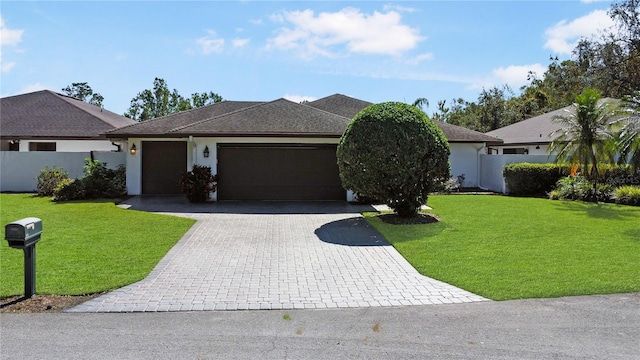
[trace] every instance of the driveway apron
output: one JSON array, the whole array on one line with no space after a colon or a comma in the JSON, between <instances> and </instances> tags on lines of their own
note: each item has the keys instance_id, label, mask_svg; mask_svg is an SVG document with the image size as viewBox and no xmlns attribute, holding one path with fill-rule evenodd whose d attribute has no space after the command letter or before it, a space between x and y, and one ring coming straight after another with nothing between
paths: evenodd
<instances>
[{"instance_id":1,"label":"driveway apron","mask_svg":"<svg viewBox=\"0 0 640 360\"><path fill-rule=\"evenodd\" d=\"M361 217L360 213L374 208L351 205L345 202L221 202L199 205L188 204L182 197L143 197L131 198L124 206L134 209L194 218L198 221L167 254L147 277L141 281L103 295L68 310L72 312L142 312L175 311L328 308L443 304L483 301L487 299L442 282L421 275Z\"/></svg>"}]
</instances>

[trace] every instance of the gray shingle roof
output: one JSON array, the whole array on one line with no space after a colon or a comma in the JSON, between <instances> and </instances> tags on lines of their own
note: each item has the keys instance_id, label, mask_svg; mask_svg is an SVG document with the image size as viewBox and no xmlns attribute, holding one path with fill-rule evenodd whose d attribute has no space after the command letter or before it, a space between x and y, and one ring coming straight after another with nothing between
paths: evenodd
<instances>
[{"instance_id":1,"label":"gray shingle roof","mask_svg":"<svg viewBox=\"0 0 640 360\"><path fill-rule=\"evenodd\" d=\"M25 138L53 138L70 139L103 138L102 133L112 129L133 124L132 120L96 106L84 102L49 90L44 90L30 93L7 97L0 99L0 137L16 139Z\"/></svg>"},{"instance_id":2,"label":"gray shingle roof","mask_svg":"<svg viewBox=\"0 0 640 360\"><path fill-rule=\"evenodd\" d=\"M369 102L357 99L340 94L335 94L330 96L326 97L307 103L307 105L351 119L359 112L363 109L373 104Z\"/></svg>"},{"instance_id":3,"label":"gray shingle roof","mask_svg":"<svg viewBox=\"0 0 640 360\"><path fill-rule=\"evenodd\" d=\"M557 116L564 115L573 107L569 106L564 108L553 111L537 116L485 133L488 135L503 139L505 145L518 144L545 144L550 142L554 139L551 135L554 131L558 130L562 127L552 120Z\"/></svg>"},{"instance_id":4,"label":"gray shingle roof","mask_svg":"<svg viewBox=\"0 0 640 360\"><path fill-rule=\"evenodd\" d=\"M466 143L484 143L499 144L503 142L500 138L492 136L476 131L455 125L450 124L438 121L434 121L435 125L439 126L447 138L449 142Z\"/></svg>"},{"instance_id":5,"label":"gray shingle roof","mask_svg":"<svg viewBox=\"0 0 640 360\"><path fill-rule=\"evenodd\" d=\"M488 135L503 139L505 145L546 144L552 142L558 134L552 134L556 131L561 129L561 124L554 122L554 118L561 116L567 116L572 114L574 107L571 105L521 121L486 133ZM601 102L610 102L614 103L620 100L608 98L600 99Z\"/></svg>"},{"instance_id":6,"label":"gray shingle roof","mask_svg":"<svg viewBox=\"0 0 640 360\"><path fill-rule=\"evenodd\" d=\"M247 136L294 136L317 137L340 137L346 128L350 120L342 116L284 99L279 99L274 101L245 108L210 119L172 130L171 133L187 135Z\"/></svg>"},{"instance_id":7,"label":"gray shingle roof","mask_svg":"<svg viewBox=\"0 0 640 360\"><path fill-rule=\"evenodd\" d=\"M335 94L306 104L311 106L330 112L344 116L351 119L360 111L366 107L373 104L369 102L353 98L339 94ZM442 129L449 142L478 142L499 143L503 142L499 139L485 134L458 126L437 121L433 121Z\"/></svg>"},{"instance_id":8,"label":"gray shingle roof","mask_svg":"<svg viewBox=\"0 0 640 360\"><path fill-rule=\"evenodd\" d=\"M234 112L247 107L263 104L265 102L233 101L223 101L214 104L185 111L154 119L143 121L132 125L107 132L107 135L111 137L124 135L129 136L145 136L164 135L176 129L225 114Z\"/></svg>"},{"instance_id":9,"label":"gray shingle roof","mask_svg":"<svg viewBox=\"0 0 640 360\"><path fill-rule=\"evenodd\" d=\"M282 98L271 102L248 102L226 101L195 109L143 122L107 132L108 137L183 137L191 135L198 136L256 136L333 137L337 138L341 136L352 118L360 111L373 103L339 94L335 94L306 104L299 104ZM502 140L465 128L440 122L436 122L450 142L479 142L500 143Z\"/></svg>"}]
</instances>

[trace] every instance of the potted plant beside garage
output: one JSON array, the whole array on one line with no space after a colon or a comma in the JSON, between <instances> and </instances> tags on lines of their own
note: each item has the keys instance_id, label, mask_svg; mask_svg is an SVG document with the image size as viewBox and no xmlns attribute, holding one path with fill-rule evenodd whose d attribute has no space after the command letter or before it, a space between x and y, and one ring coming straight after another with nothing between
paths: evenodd
<instances>
[{"instance_id":1,"label":"potted plant beside garage","mask_svg":"<svg viewBox=\"0 0 640 360\"><path fill-rule=\"evenodd\" d=\"M208 201L211 193L215 192L217 189L217 175L213 175L210 167L198 165L194 165L191 171L188 171L183 174L180 180L181 189L183 193L187 195L188 200L193 203L200 203Z\"/></svg>"}]
</instances>

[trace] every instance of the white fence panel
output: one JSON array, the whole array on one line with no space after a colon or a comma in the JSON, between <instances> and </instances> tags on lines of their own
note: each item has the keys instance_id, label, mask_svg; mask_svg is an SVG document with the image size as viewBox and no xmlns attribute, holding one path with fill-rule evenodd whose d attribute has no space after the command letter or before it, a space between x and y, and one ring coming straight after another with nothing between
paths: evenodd
<instances>
[{"instance_id":1,"label":"white fence panel","mask_svg":"<svg viewBox=\"0 0 640 360\"><path fill-rule=\"evenodd\" d=\"M63 168L73 178L81 178L83 175L83 167L85 163L85 159L91 157L91 152L30 152L2 151L0 154L0 192L35 192L37 185L37 177L45 166ZM93 152L94 159L106 163L108 168L115 168L119 165L125 165L125 158L126 154L123 152Z\"/></svg>"},{"instance_id":2,"label":"white fence panel","mask_svg":"<svg viewBox=\"0 0 640 360\"><path fill-rule=\"evenodd\" d=\"M494 155L482 154L480 157L480 167L481 171L480 180L480 186L489 190L502 193L508 193L503 175L504 167L509 164L516 163L553 163L555 160L555 156L541 155Z\"/></svg>"}]
</instances>

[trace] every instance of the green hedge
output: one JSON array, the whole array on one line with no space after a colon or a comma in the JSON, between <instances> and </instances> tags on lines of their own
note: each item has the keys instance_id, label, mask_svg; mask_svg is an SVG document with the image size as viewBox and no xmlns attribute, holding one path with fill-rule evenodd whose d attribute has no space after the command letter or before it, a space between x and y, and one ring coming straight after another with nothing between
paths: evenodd
<instances>
[{"instance_id":1,"label":"green hedge","mask_svg":"<svg viewBox=\"0 0 640 360\"><path fill-rule=\"evenodd\" d=\"M631 205L636 206L640 206L640 187L636 186L632 186L626 185L627 186L622 186L616 189L614 193L615 202L619 204Z\"/></svg>"},{"instance_id":2,"label":"green hedge","mask_svg":"<svg viewBox=\"0 0 640 360\"><path fill-rule=\"evenodd\" d=\"M513 163L505 166L503 173L509 194L517 196L544 196L556 188L556 184L558 180L569 175L571 170L570 165L552 164ZM640 185L640 171L634 172L630 166L626 165L618 165L600 164L598 167L599 174L598 183L609 185L614 188L626 185ZM585 172L578 168L578 173L590 173L590 171Z\"/></svg>"},{"instance_id":3,"label":"green hedge","mask_svg":"<svg viewBox=\"0 0 640 360\"><path fill-rule=\"evenodd\" d=\"M503 173L507 188L508 194L519 196L544 196L554 188L557 181L561 178L570 174L570 166L566 165L547 164L516 163L505 166Z\"/></svg>"}]
</instances>

